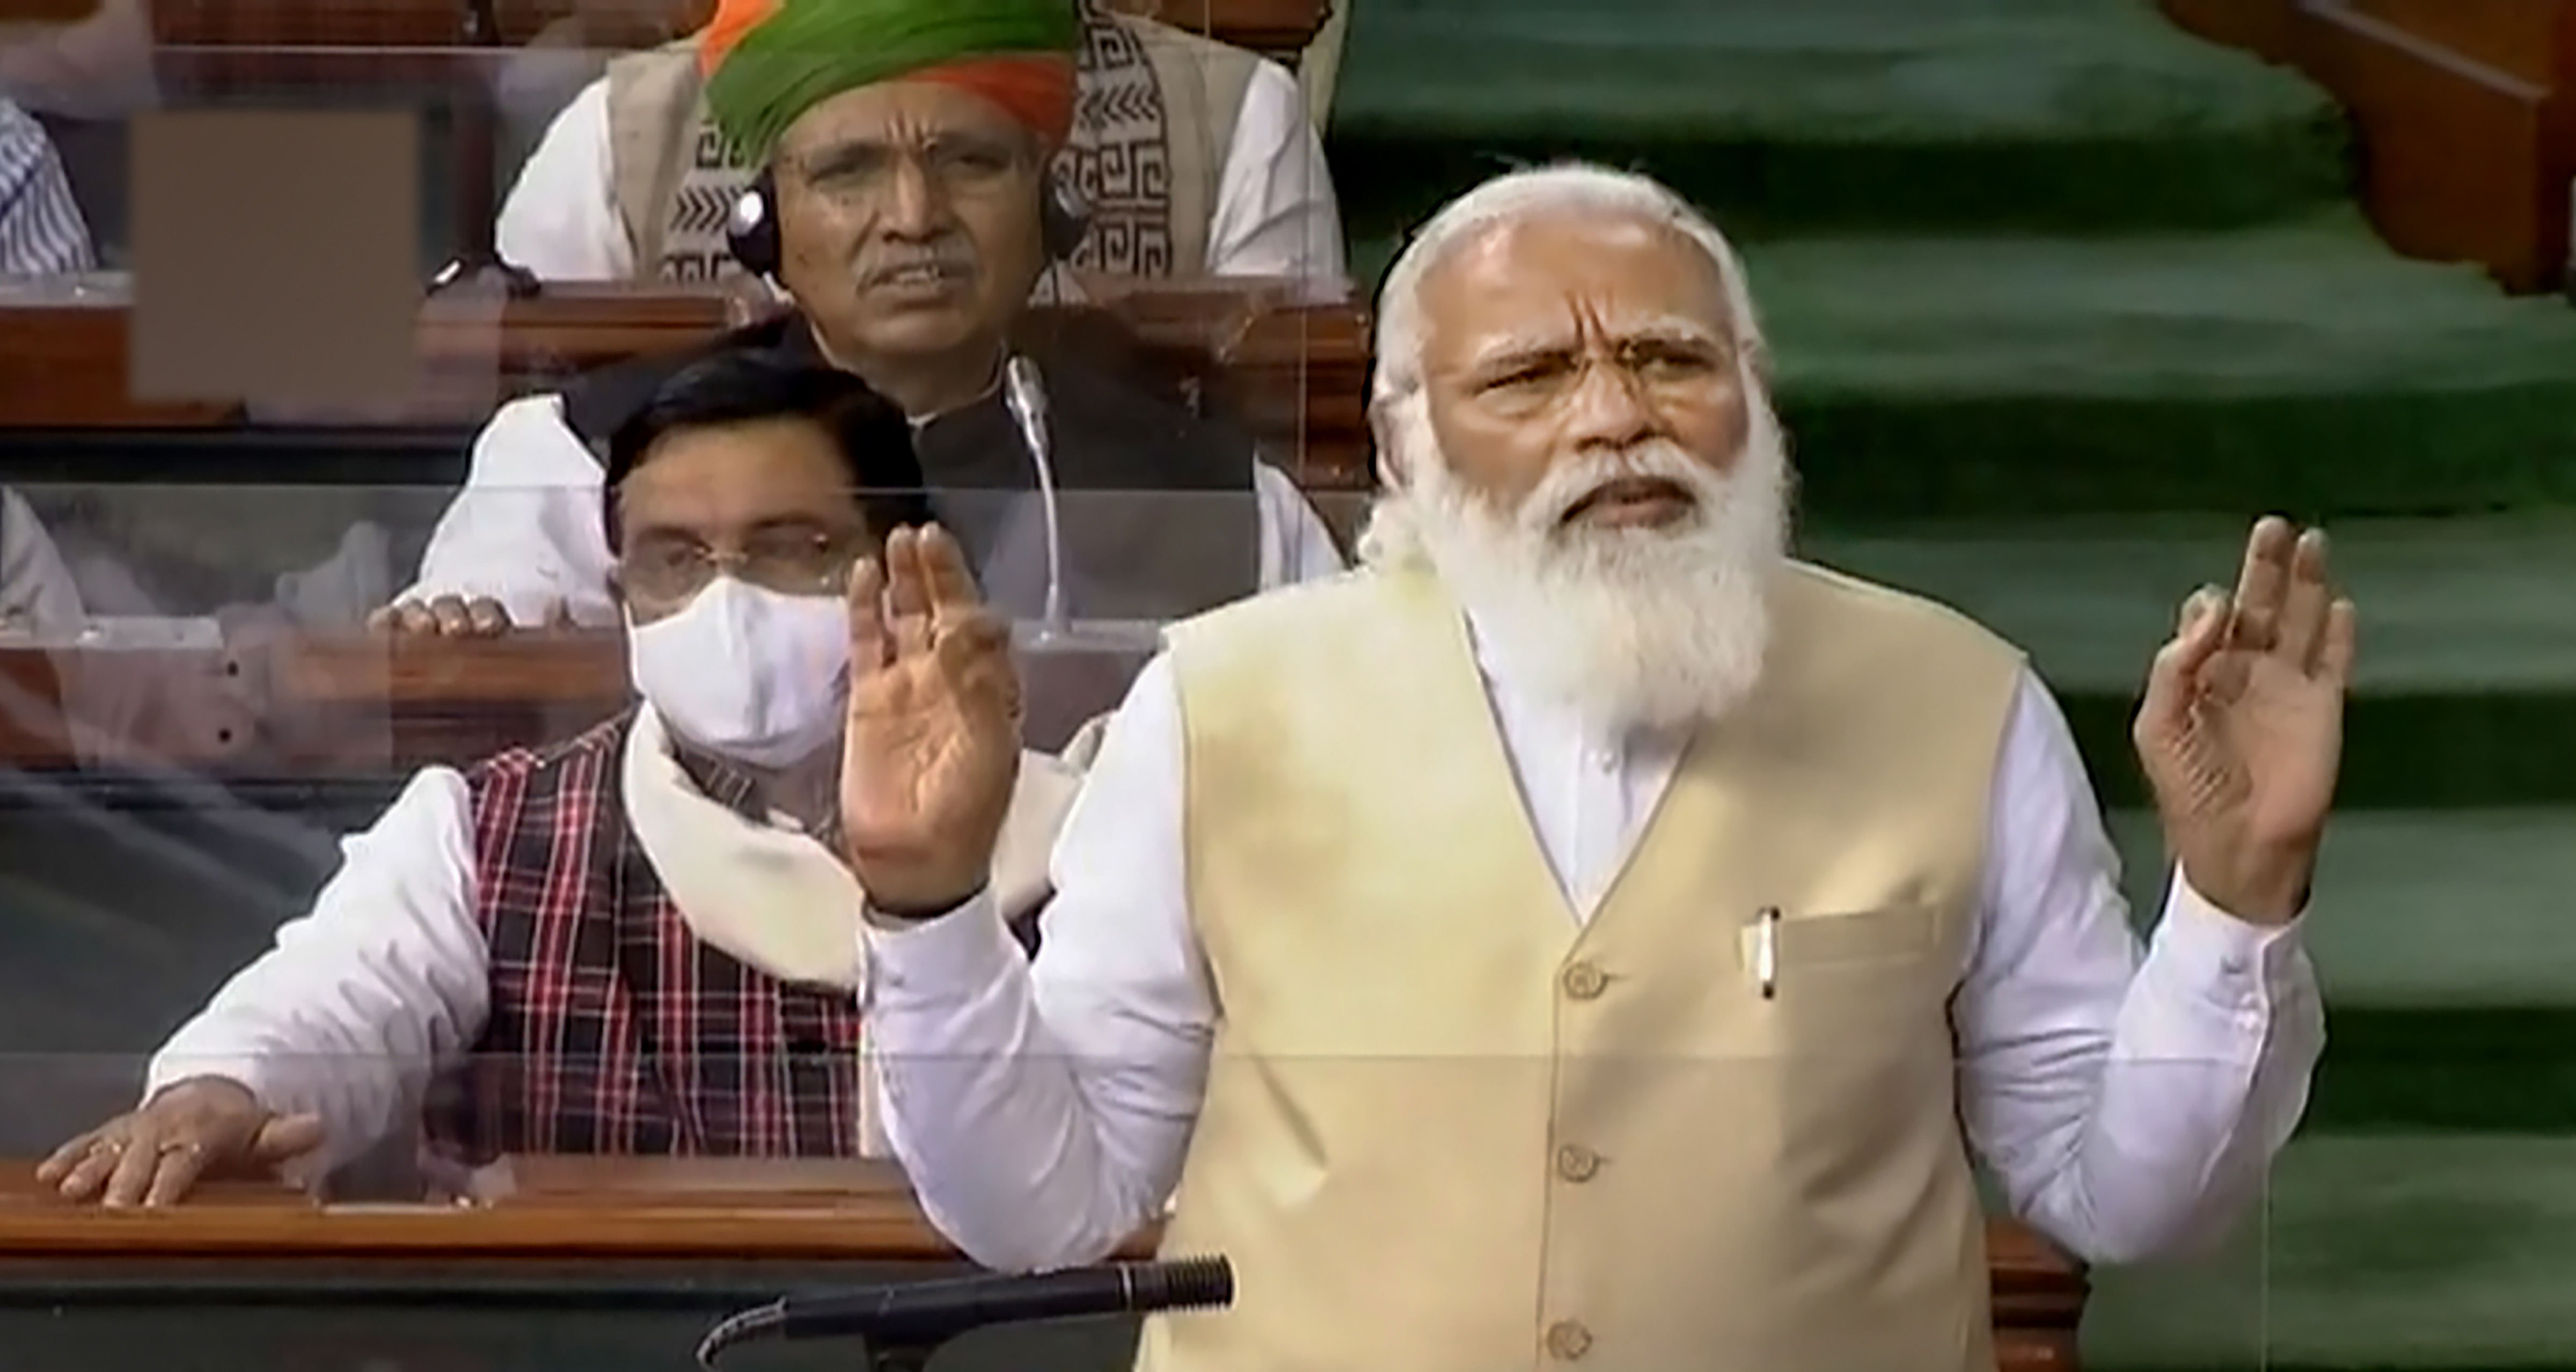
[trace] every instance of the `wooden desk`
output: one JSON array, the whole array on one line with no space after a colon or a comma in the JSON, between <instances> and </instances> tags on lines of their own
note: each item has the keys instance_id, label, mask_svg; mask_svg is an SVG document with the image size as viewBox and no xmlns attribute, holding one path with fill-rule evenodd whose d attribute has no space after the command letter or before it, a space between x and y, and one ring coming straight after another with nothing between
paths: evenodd
<instances>
[{"instance_id":1,"label":"wooden desk","mask_svg":"<svg viewBox=\"0 0 2576 1372\"><path fill-rule=\"evenodd\" d=\"M359 1262L432 1256L478 1262L691 1259L950 1261L958 1256L926 1221L898 1169L890 1164L596 1158L545 1160L548 1182L461 1205L319 1204L272 1186L233 1182L210 1185L184 1205L155 1213L113 1213L65 1204L33 1183L33 1161L0 1160L0 1262L138 1256L177 1259L251 1258ZM1150 1233L1127 1245L1128 1256L1150 1255Z\"/></svg>"},{"instance_id":2,"label":"wooden desk","mask_svg":"<svg viewBox=\"0 0 2576 1372\"><path fill-rule=\"evenodd\" d=\"M324 1208L266 1187L220 1186L187 1205L156 1213L109 1214L65 1205L33 1186L29 1162L0 1162L0 1294L42 1271L61 1276L112 1265L185 1285L190 1271L208 1276L225 1263L257 1263L280 1281L385 1278L422 1262L494 1272L522 1268L560 1270L567 1263L631 1267L670 1261L763 1265L954 1261L953 1250L928 1226L894 1168L866 1163L779 1164L649 1159L528 1160L540 1175L478 1207ZM2063 1372L2076 1366L2076 1330L2087 1288L2083 1275L2024 1228L1999 1220L1988 1237L2004 1372ZM1150 1232L1127 1246L1133 1256L1152 1251Z\"/></svg>"},{"instance_id":3,"label":"wooden desk","mask_svg":"<svg viewBox=\"0 0 2576 1372\"><path fill-rule=\"evenodd\" d=\"M272 663L270 718L278 727L278 761L289 771L326 774L383 770L401 772L432 764L464 765L512 746L527 746L562 740L624 709L630 700L629 672L621 633L519 633L497 639L452 641L357 636L292 640L279 645Z\"/></svg>"},{"instance_id":4,"label":"wooden desk","mask_svg":"<svg viewBox=\"0 0 2576 1372\"><path fill-rule=\"evenodd\" d=\"M398 775L429 764L463 765L509 747L563 740L625 707L630 695L622 639L616 633L527 633L491 640L413 640L357 635L238 643L221 649L138 651L0 646L0 765L30 769L152 765L223 778L309 779ZM91 731L90 756L76 755L68 721L78 715ZM116 705L114 720L89 717L89 707Z\"/></svg>"},{"instance_id":5,"label":"wooden desk","mask_svg":"<svg viewBox=\"0 0 2576 1372\"><path fill-rule=\"evenodd\" d=\"M1265 55L1296 72L1310 46L1334 12L1333 0L1109 0L1114 7Z\"/></svg>"},{"instance_id":6,"label":"wooden desk","mask_svg":"<svg viewBox=\"0 0 2576 1372\"><path fill-rule=\"evenodd\" d=\"M1098 355L1104 340L1127 354L1120 361L1185 403L1222 404L1244 417L1293 476L1317 489L1366 489L1370 483L1365 396L1369 342L1367 316L1352 306L1294 304L1276 283L1209 281L1168 283L1102 282L1103 304L1090 310L1033 309L1020 329L1028 342ZM316 422L428 425L477 425L499 399L549 388L580 371L643 354L683 349L751 317L738 294L718 290L557 285L536 299L504 303L435 296L423 306L419 330L422 365L417 390L365 413L308 416ZM129 306L112 303L0 305L0 428L201 430L246 423L244 407L217 403L140 403L129 397Z\"/></svg>"},{"instance_id":7,"label":"wooden desk","mask_svg":"<svg viewBox=\"0 0 2576 1372\"><path fill-rule=\"evenodd\" d=\"M166 46L205 48L437 48L467 43L472 7L468 0L152 0L156 40ZM498 47L521 47L578 9L584 17L586 35L602 47L641 47L698 30L712 17L714 0L494 0ZM1269 56L1293 69L1332 11L1330 0L1111 0L1116 7ZM272 64L272 73L293 72L291 65Z\"/></svg>"},{"instance_id":8,"label":"wooden desk","mask_svg":"<svg viewBox=\"0 0 2576 1372\"><path fill-rule=\"evenodd\" d=\"M2166 13L2187 31L2300 68L2333 94L2348 110L2362 150L2361 197L2375 225L2393 247L2413 257L2481 263L2508 291L2539 292L2559 285L2569 259L2571 182L2576 182L2576 0L2161 0Z\"/></svg>"}]
</instances>

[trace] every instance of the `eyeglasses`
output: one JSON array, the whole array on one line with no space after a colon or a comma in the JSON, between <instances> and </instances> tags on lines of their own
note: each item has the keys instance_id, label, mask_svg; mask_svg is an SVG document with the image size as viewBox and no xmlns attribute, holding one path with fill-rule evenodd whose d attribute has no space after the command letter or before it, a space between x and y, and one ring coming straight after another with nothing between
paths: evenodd
<instances>
[{"instance_id":1,"label":"eyeglasses","mask_svg":"<svg viewBox=\"0 0 2576 1372\"><path fill-rule=\"evenodd\" d=\"M722 573L729 572L747 582L785 594L808 595L838 594L846 587L851 568L866 549L866 539L856 534L772 530L755 533L733 549L720 549L686 537L652 537L629 545L620 561L628 593L651 601L674 602L692 597Z\"/></svg>"}]
</instances>

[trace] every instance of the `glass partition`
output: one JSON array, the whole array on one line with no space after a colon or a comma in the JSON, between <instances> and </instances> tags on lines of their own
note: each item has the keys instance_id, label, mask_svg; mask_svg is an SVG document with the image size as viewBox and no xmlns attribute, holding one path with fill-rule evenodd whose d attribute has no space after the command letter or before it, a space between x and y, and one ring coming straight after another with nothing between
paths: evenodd
<instances>
[{"instance_id":1,"label":"glass partition","mask_svg":"<svg viewBox=\"0 0 2576 1372\"><path fill-rule=\"evenodd\" d=\"M204 0L113 0L82 22L0 25L0 90L39 112L63 155L102 270L83 282L0 282L0 355L32 363L0 378L0 420L28 426L134 429L222 416L280 423L472 427L502 401L637 354L679 350L792 305L795 286L823 299L855 288L840 276L765 283L736 261L724 228L755 170L707 128L690 80L676 79L650 139L613 138L604 113L607 71L692 73L711 7L699 0L568 6L393 0L354 6L237 6ZM1024 304L994 326L1051 371L1095 371L1201 420L1235 423L1274 464L1312 488L1366 489L1365 322L1354 302L1331 188L1311 129L1238 140L1237 129L1296 109L1268 58L1292 65L1329 11L1322 4L1086 2L1075 127L1043 174L1079 203L1078 224ZM955 251L996 263L1020 256L1002 240L1044 235L1033 190L1027 220L953 226ZM368 386L322 375L416 334L419 369L406 383L371 365ZM164 452L157 438L89 432L83 458ZM77 328L34 315L76 303L107 310ZM1284 148L1275 164L1232 166L1237 151L1270 141ZM89 479L95 464L60 459L65 479ZM417 162L416 176L387 178L387 160ZM418 467L356 479L402 483Z\"/></svg>"},{"instance_id":2,"label":"glass partition","mask_svg":"<svg viewBox=\"0 0 2576 1372\"><path fill-rule=\"evenodd\" d=\"M554 742L619 709L629 693L609 547L597 488L472 488L267 486L29 485L4 490L6 548L0 548L0 686L12 760L33 776L152 773L200 780L382 777L431 761L459 763L489 751ZM1060 748L1085 721L1112 710L1168 623L1253 594L1301 556L1328 572L1330 555L1296 548L1330 540L1317 517L1281 482L1274 490L1157 492L964 490L867 493L861 507L887 524L935 519L958 536L994 612L1015 624L1033 745ZM379 612L398 602L430 613L390 625Z\"/></svg>"},{"instance_id":3,"label":"glass partition","mask_svg":"<svg viewBox=\"0 0 2576 1372\"><path fill-rule=\"evenodd\" d=\"M1272 1296L1288 1281L1355 1313L1406 1281L1405 1311L1473 1331L1480 1284L1457 1275L1404 1277L1472 1235L1479 1252L1509 1253L1541 1227L1558 1254L1630 1244L1657 1233L1679 1259L1609 1292L1569 1279L1548 1288L1542 1322L1607 1366L1653 1372L1666 1364L1620 1354L1620 1344L1659 1336L1652 1310L1691 1309L1691 1325L1742 1347L1831 1347L1851 1357L1917 1347L1886 1314L1859 1320L1892 1285L1915 1285L1990 1325L2001 1372L2070 1366L2258 1369L2266 1204L2258 1186L2212 1227L2202 1258L2100 1279L2048 1235L2112 1246L2136 1240L2057 1186L2026 1223L1982 1204L1955 1148L1801 1131L1801 1101L1871 1083L1882 1091L1945 1093L1940 1052L1782 1048L1765 1008L1689 1057L1520 1059L1396 1051L1226 1058L1215 1091L1235 1128L1259 1132L1239 1083L1298 1100L1314 1128L1408 1126L1373 1146L1412 1184L1337 1218L1338 1193L1269 1197L1348 1257L1288 1274L1267 1230L1219 1238L1192 1213L1227 1176L1212 1164L1118 1250L1128 1256L1229 1256L1243 1301ZM141 1367L145 1330L191 1330L192 1369L579 1368L678 1366L719 1317L778 1297L956 1271L896 1166L792 1143L799 1122L857 1089L838 1050L732 1057L700 1035L602 1078L573 1061L477 1059L440 1080L482 1073L506 1102L542 1075L561 1125L630 1130L592 1152L506 1151L471 1173L402 1169L476 1127L445 1103L410 1096L368 1158L338 1169L328 1182L210 1180L165 1212L139 1219L44 1198L22 1170L0 1179L0 1325L27 1368ZM1107 1318L986 1330L960 1338L936 1364L970 1370L1046 1365L1081 1372L1127 1366L1137 1322ZM1886 1250L1810 1247L1816 1260L1766 1278L1758 1267L1715 1289L1696 1283L1747 1245L1784 1252L1892 1199L1901 1173L1908 1198ZM678 1119L682 1130L768 1119L777 1129L760 1154L673 1156L650 1136ZM1545 1116L1563 1114L1513 1187L1482 1123L1504 1112ZM857 1361L855 1340L740 1348L725 1365L803 1369ZM950 1073L985 1074L985 1061L883 1061L917 1097ZM279 1064L281 1078L402 1076L391 1062ZM1492 1318L1495 1349L1541 1339L1518 1306ZM1094 1076L1129 1064L1030 1058L1017 1071ZM762 1081L784 1087L764 1102L735 1088ZM952 1205L967 1193L953 1176L934 1181ZM1802 994L1784 974L1778 1007Z\"/></svg>"}]
</instances>

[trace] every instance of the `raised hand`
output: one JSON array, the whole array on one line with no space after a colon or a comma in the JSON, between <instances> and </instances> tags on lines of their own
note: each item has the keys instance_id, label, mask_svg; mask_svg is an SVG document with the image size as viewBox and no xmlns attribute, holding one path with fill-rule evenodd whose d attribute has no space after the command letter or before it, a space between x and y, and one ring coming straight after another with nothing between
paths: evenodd
<instances>
[{"instance_id":1,"label":"raised hand","mask_svg":"<svg viewBox=\"0 0 2576 1372\"><path fill-rule=\"evenodd\" d=\"M144 1106L69 1141L38 1166L37 1178L73 1201L97 1198L109 1206L164 1205L177 1202L203 1177L272 1174L283 1165L318 1148L325 1141L322 1123L313 1116L278 1117L262 1107L248 1089L228 1079L206 1077L175 1083L157 1094Z\"/></svg>"},{"instance_id":2,"label":"raised hand","mask_svg":"<svg viewBox=\"0 0 2576 1372\"><path fill-rule=\"evenodd\" d=\"M924 530L898 529L888 538L882 564L864 561L853 573L848 594L852 675L840 793L846 855L873 907L888 913L926 915L956 907L986 885L995 845L1012 796L1020 757L1021 693L1006 626L983 606L961 550L946 532L934 526Z\"/></svg>"},{"instance_id":3,"label":"raised hand","mask_svg":"<svg viewBox=\"0 0 2576 1372\"><path fill-rule=\"evenodd\" d=\"M2234 594L2206 587L2185 601L2176 635L2156 655L2133 737L2157 802L2168 847L2196 891L2232 915L2261 924L2285 923L2303 908L2339 771L2344 704L2356 652L2355 608L2330 588L2325 537L2319 529L2300 534L2276 516L2256 523Z\"/></svg>"}]
</instances>

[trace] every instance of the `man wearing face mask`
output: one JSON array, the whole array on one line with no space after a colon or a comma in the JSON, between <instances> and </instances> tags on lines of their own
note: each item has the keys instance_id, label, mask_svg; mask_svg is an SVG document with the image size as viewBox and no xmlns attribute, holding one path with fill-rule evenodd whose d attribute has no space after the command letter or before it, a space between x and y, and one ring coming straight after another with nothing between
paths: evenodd
<instances>
[{"instance_id":1,"label":"man wearing face mask","mask_svg":"<svg viewBox=\"0 0 2576 1372\"><path fill-rule=\"evenodd\" d=\"M40 1171L67 1196L124 1204L174 1202L202 1175L295 1168L317 1176L390 1140L418 1136L432 1176L508 1153L663 1153L832 1156L871 1151L857 1078L860 886L839 854L840 741L849 699L852 567L878 557L888 529L922 520L917 497L852 494L907 489L914 469L903 419L846 372L727 353L677 374L613 437L605 520L640 705L568 742L418 774L299 919L171 1038L150 1066L143 1106L65 1144ZM1035 755L1019 762L1000 841L1019 865L1004 902L1031 908L1044 892L1043 851L1074 784L1060 764ZM954 545L938 531L898 537L890 555L955 559Z\"/></svg>"},{"instance_id":2,"label":"man wearing face mask","mask_svg":"<svg viewBox=\"0 0 2576 1372\"><path fill-rule=\"evenodd\" d=\"M763 169L757 228L736 246L793 299L794 312L718 340L709 350L765 351L852 370L906 412L938 513L985 575L1033 541L1034 462L1001 384L1007 357L1033 354L1049 397L1053 484L1064 491L1065 601L1076 616L1159 620L1342 568L1332 536L1286 474L1257 459L1250 437L1234 425L1199 417L1080 349L1028 343L1021 327L1033 290L1083 235L1060 161L1076 108L1076 54L1085 32L1072 0L758 0L733 6L701 36L705 107L717 130ZM606 622L609 555L588 508L601 471L594 449L660 382L700 353L640 359L500 408L476 441L466 488L435 529L418 581L377 619L404 632L478 634L555 621ZM1035 587L987 584L1013 612L1036 613ZM1132 492L1185 493L1200 499L1137 500Z\"/></svg>"}]
</instances>

